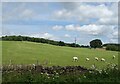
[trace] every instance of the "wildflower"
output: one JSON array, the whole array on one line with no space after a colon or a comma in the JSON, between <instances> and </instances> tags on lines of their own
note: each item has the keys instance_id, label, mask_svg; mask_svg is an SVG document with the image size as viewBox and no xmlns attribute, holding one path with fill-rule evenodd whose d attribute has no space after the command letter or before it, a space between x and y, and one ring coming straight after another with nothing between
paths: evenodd
<instances>
[{"instance_id":1,"label":"wildflower","mask_svg":"<svg viewBox=\"0 0 120 84\"><path fill-rule=\"evenodd\" d=\"M49 79L51 77L46 77Z\"/></svg>"},{"instance_id":2,"label":"wildflower","mask_svg":"<svg viewBox=\"0 0 120 84\"><path fill-rule=\"evenodd\" d=\"M30 72L32 71L30 70L29 70Z\"/></svg>"},{"instance_id":3,"label":"wildflower","mask_svg":"<svg viewBox=\"0 0 120 84\"><path fill-rule=\"evenodd\" d=\"M41 75L43 74L42 72Z\"/></svg>"},{"instance_id":4,"label":"wildflower","mask_svg":"<svg viewBox=\"0 0 120 84\"><path fill-rule=\"evenodd\" d=\"M97 68L94 70L99 71Z\"/></svg>"},{"instance_id":5,"label":"wildflower","mask_svg":"<svg viewBox=\"0 0 120 84\"><path fill-rule=\"evenodd\" d=\"M94 69L95 69L95 65L92 65L91 68Z\"/></svg>"},{"instance_id":6,"label":"wildflower","mask_svg":"<svg viewBox=\"0 0 120 84\"><path fill-rule=\"evenodd\" d=\"M19 68L22 68L22 65L19 65Z\"/></svg>"},{"instance_id":7,"label":"wildflower","mask_svg":"<svg viewBox=\"0 0 120 84\"><path fill-rule=\"evenodd\" d=\"M79 81L81 78L78 78Z\"/></svg>"},{"instance_id":8,"label":"wildflower","mask_svg":"<svg viewBox=\"0 0 120 84\"><path fill-rule=\"evenodd\" d=\"M33 66L36 66L34 63Z\"/></svg>"},{"instance_id":9,"label":"wildflower","mask_svg":"<svg viewBox=\"0 0 120 84\"><path fill-rule=\"evenodd\" d=\"M106 69L104 72L106 73Z\"/></svg>"},{"instance_id":10,"label":"wildflower","mask_svg":"<svg viewBox=\"0 0 120 84\"><path fill-rule=\"evenodd\" d=\"M53 72L56 73L56 71Z\"/></svg>"},{"instance_id":11,"label":"wildflower","mask_svg":"<svg viewBox=\"0 0 120 84\"><path fill-rule=\"evenodd\" d=\"M57 79L59 76L56 76Z\"/></svg>"},{"instance_id":12,"label":"wildflower","mask_svg":"<svg viewBox=\"0 0 120 84\"><path fill-rule=\"evenodd\" d=\"M14 71L9 71L10 73Z\"/></svg>"},{"instance_id":13,"label":"wildflower","mask_svg":"<svg viewBox=\"0 0 120 84\"><path fill-rule=\"evenodd\" d=\"M102 70L99 70L100 75L102 72Z\"/></svg>"},{"instance_id":14,"label":"wildflower","mask_svg":"<svg viewBox=\"0 0 120 84\"><path fill-rule=\"evenodd\" d=\"M55 74L58 75L58 73Z\"/></svg>"},{"instance_id":15,"label":"wildflower","mask_svg":"<svg viewBox=\"0 0 120 84\"><path fill-rule=\"evenodd\" d=\"M62 72L61 70L60 74L64 73Z\"/></svg>"},{"instance_id":16,"label":"wildflower","mask_svg":"<svg viewBox=\"0 0 120 84\"><path fill-rule=\"evenodd\" d=\"M15 71L18 69L14 68Z\"/></svg>"},{"instance_id":17,"label":"wildflower","mask_svg":"<svg viewBox=\"0 0 120 84\"><path fill-rule=\"evenodd\" d=\"M50 74L46 73L47 76L50 76L48 75Z\"/></svg>"},{"instance_id":18,"label":"wildflower","mask_svg":"<svg viewBox=\"0 0 120 84\"><path fill-rule=\"evenodd\" d=\"M83 77L86 78L86 76Z\"/></svg>"},{"instance_id":19,"label":"wildflower","mask_svg":"<svg viewBox=\"0 0 120 84\"><path fill-rule=\"evenodd\" d=\"M113 69L114 69L114 66L110 67Z\"/></svg>"},{"instance_id":20,"label":"wildflower","mask_svg":"<svg viewBox=\"0 0 120 84\"><path fill-rule=\"evenodd\" d=\"M116 64L112 64L112 66L116 66Z\"/></svg>"},{"instance_id":21,"label":"wildflower","mask_svg":"<svg viewBox=\"0 0 120 84\"><path fill-rule=\"evenodd\" d=\"M118 70L117 66L116 69L117 70Z\"/></svg>"},{"instance_id":22,"label":"wildflower","mask_svg":"<svg viewBox=\"0 0 120 84\"><path fill-rule=\"evenodd\" d=\"M92 73L92 71L89 71L89 73Z\"/></svg>"}]
</instances>

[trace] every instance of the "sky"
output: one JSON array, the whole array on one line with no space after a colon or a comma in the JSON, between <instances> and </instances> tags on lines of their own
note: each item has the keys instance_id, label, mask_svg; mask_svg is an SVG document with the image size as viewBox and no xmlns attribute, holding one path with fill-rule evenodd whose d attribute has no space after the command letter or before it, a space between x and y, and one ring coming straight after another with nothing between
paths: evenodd
<instances>
[{"instance_id":1,"label":"sky","mask_svg":"<svg viewBox=\"0 0 120 84\"><path fill-rule=\"evenodd\" d=\"M2 5L2 35L18 35L34 37L50 39L59 41L63 41L69 43L73 43L76 36L77 42L78 44L85 45L89 45L89 42L94 39L101 39L103 43L117 43L118 41L118 3L116 2L95 2L97 3L93 2L3 2Z\"/></svg>"}]
</instances>

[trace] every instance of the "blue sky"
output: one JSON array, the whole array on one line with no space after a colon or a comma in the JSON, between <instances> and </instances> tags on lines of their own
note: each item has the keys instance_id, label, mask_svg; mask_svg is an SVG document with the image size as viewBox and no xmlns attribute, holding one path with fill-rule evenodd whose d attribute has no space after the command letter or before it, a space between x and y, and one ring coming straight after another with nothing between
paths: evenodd
<instances>
[{"instance_id":1,"label":"blue sky","mask_svg":"<svg viewBox=\"0 0 120 84\"><path fill-rule=\"evenodd\" d=\"M100 39L104 42L102 43L107 43L111 42L113 43L117 43L118 35L117 18L118 20L117 10L118 8L117 3L110 2L104 3L97 2L99 3L91 2L87 2L81 3L83 2L78 3L72 2L7 2L3 2L2 7L2 35L20 35L34 37L44 38L56 40L60 41L61 40L65 42L70 42L70 43L74 42L74 38L76 37L77 39L77 43L81 44L88 45L91 40L96 39Z\"/></svg>"}]
</instances>

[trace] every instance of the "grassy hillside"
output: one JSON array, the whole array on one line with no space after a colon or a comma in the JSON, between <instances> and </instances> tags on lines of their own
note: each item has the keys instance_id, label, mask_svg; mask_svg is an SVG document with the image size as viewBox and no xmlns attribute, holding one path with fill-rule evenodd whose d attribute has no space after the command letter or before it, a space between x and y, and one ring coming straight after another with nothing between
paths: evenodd
<instances>
[{"instance_id":1,"label":"grassy hillside","mask_svg":"<svg viewBox=\"0 0 120 84\"><path fill-rule=\"evenodd\" d=\"M90 68L92 65L93 64L95 63L98 68L102 68L106 66L108 62L109 63L113 63L117 64L118 62L118 52L109 51L93 49L79 48L64 47L51 45L47 44L37 43L31 42L9 41L3 41L2 44L2 60L3 64L9 64L10 60L12 60L12 63L15 64L31 64L36 63L36 60L38 60L40 64L45 64L43 63L48 62L47 66L58 65L64 66L69 65L79 65ZM102 57L106 59L106 62L97 61L93 58L95 57L102 58ZM72 59L73 56L78 56L79 60L78 62L73 62ZM89 57L90 59L90 61L85 61L86 57ZM112 59L113 54L114 55L116 55L116 58L114 59Z\"/></svg>"}]
</instances>

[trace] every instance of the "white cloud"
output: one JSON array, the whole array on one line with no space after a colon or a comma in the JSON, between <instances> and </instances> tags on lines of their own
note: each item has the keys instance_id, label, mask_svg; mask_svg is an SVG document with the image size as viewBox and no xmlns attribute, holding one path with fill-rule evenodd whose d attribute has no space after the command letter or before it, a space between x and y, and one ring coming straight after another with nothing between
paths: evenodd
<instances>
[{"instance_id":1,"label":"white cloud","mask_svg":"<svg viewBox=\"0 0 120 84\"><path fill-rule=\"evenodd\" d=\"M110 10L112 13L112 15L108 17L102 17L98 20L97 24L111 25L117 25L118 23L118 3L112 3L112 5L108 7L107 6L108 10Z\"/></svg>"},{"instance_id":2,"label":"white cloud","mask_svg":"<svg viewBox=\"0 0 120 84\"><path fill-rule=\"evenodd\" d=\"M65 26L66 30L77 31L81 32L92 35L102 35L107 34L107 32L111 32L113 30L114 26L102 25L98 25L92 24L80 26L76 25L78 26L74 26L73 24L71 25L67 25ZM108 31L108 30L109 30L110 31Z\"/></svg>"},{"instance_id":3,"label":"white cloud","mask_svg":"<svg viewBox=\"0 0 120 84\"><path fill-rule=\"evenodd\" d=\"M31 37L42 38L54 40L56 40L60 39L52 34L46 32L44 33L39 33L27 35Z\"/></svg>"},{"instance_id":4,"label":"white cloud","mask_svg":"<svg viewBox=\"0 0 120 84\"><path fill-rule=\"evenodd\" d=\"M108 36L107 37L112 40L117 40L118 38L118 31L117 30L113 30L112 33L108 34Z\"/></svg>"},{"instance_id":5,"label":"white cloud","mask_svg":"<svg viewBox=\"0 0 120 84\"><path fill-rule=\"evenodd\" d=\"M67 30L75 30L76 29L74 25L72 24L68 25L66 25L65 28Z\"/></svg>"},{"instance_id":6,"label":"white cloud","mask_svg":"<svg viewBox=\"0 0 120 84\"><path fill-rule=\"evenodd\" d=\"M116 32L113 32L113 37L118 38L118 31L114 31Z\"/></svg>"},{"instance_id":7,"label":"white cloud","mask_svg":"<svg viewBox=\"0 0 120 84\"><path fill-rule=\"evenodd\" d=\"M42 38L48 38L52 36L51 34L47 33L42 33L44 34L38 33L30 35L31 37Z\"/></svg>"},{"instance_id":8,"label":"white cloud","mask_svg":"<svg viewBox=\"0 0 120 84\"><path fill-rule=\"evenodd\" d=\"M63 26L56 25L51 28L54 30L59 30L63 29Z\"/></svg>"},{"instance_id":9,"label":"white cloud","mask_svg":"<svg viewBox=\"0 0 120 84\"><path fill-rule=\"evenodd\" d=\"M103 3L98 5L92 5L85 3L79 3L79 6L77 2L76 5L76 6L70 7L70 4L69 6L70 2L68 5L67 4L68 3L64 3L64 5L66 4L67 6L69 7L64 6L66 7L60 10L55 11L53 15L54 19L61 20L61 19L64 20L76 20L82 22L87 22L92 20L90 19L94 19L99 20L95 22L98 24L103 24L101 25L109 24L107 25L111 24L109 25L113 24L117 24L117 17L118 19L117 14L117 10L118 12L117 8L118 6L114 4L118 4L116 3L112 3L112 4L111 6L107 6L104 4ZM72 6L72 2L71 5ZM75 6L75 3L74 4Z\"/></svg>"},{"instance_id":10,"label":"white cloud","mask_svg":"<svg viewBox=\"0 0 120 84\"><path fill-rule=\"evenodd\" d=\"M84 40L86 40L91 39L95 36L97 37L99 35L104 36L100 38L108 37L104 39L106 39L110 41L112 41L118 38L117 35L118 34L117 30L114 29L114 25L117 25L118 19L118 12L117 12L118 7L117 4L119 3L110 3L112 4L108 6L103 3L100 3L96 5L97 4L94 3L68 3L59 3L64 5L58 8L54 8L52 9L51 6L48 5L46 8L46 10L39 10L39 13L36 8L36 7L31 8L32 6L32 4L30 8L26 3L23 3L16 6L12 9L11 8L6 10L8 12L3 13L3 22L7 20L8 20L11 22L15 20L15 21L20 20L26 20L30 21L33 20L37 21L39 20L43 20L45 21L46 19L50 21L56 21L62 20L60 22L63 24L66 26L60 25L56 25L51 28L54 30L60 30L65 28L67 31L62 32L64 36L65 37L70 37L68 31L78 31L76 32L82 36L83 32L84 34ZM54 32L52 34L48 33L49 31L45 30L46 33L39 34L40 33L30 34L30 36L44 38L46 38L55 39L53 40L60 39L54 35L53 36ZM69 25L65 25L66 24L66 23L61 22L63 21L66 22L66 20L71 23ZM76 25L73 23L71 22L79 23L80 25ZM94 36L90 38L88 38L86 39L87 36ZM8 30L7 32L6 30L5 34L7 33L9 34ZM22 27L21 27L21 29L26 29ZM30 32L29 30L27 33ZM81 24L83 26L80 26ZM50 7L49 9L47 8ZM60 35L62 34L57 34ZM50 8L51 10L49 10ZM48 23L47 25L49 25ZM63 39L62 37L61 39ZM68 38L64 38L66 39Z\"/></svg>"},{"instance_id":11,"label":"white cloud","mask_svg":"<svg viewBox=\"0 0 120 84\"><path fill-rule=\"evenodd\" d=\"M114 27L110 26L108 29L108 26L104 25L99 25L91 24L89 25L85 25L81 27L77 27L77 30L83 32L85 32L92 35L103 35L107 33L106 31L109 29L110 30ZM108 32L109 32L109 31L108 30Z\"/></svg>"},{"instance_id":12,"label":"white cloud","mask_svg":"<svg viewBox=\"0 0 120 84\"><path fill-rule=\"evenodd\" d=\"M1 13L3 13L3 19L2 17L3 22L6 21L12 21L17 20L15 21L24 20L37 19L34 17L36 17L39 15L36 13L37 12L32 9L33 8L27 7L27 3L16 3L16 5L13 3L8 3L9 4L6 3L5 5L4 3L3 10L5 10ZM8 7L10 7L9 11L7 8L6 10L7 6L8 5L10 5ZM15 8L12 8L13 7Z\"/></svg>"},{"instance_id":13,"label":"white cloud","mask_svg":"<svg viewBox=\"0 0 120 84\"><path fill-rule=\"evenodd\" d=\"M56 11L54 13L55 18L61 19L65 19L69 17L70 18L72 14L71 11L65 10L67 9L64 9Z\"/></svg>"},{"instance_id":14,"label":"white cloud","mask_svg":"<svg viewBox=\"0 0 120 84\"><path fill-rule=\"evenodd\" d=\"M77 13L82 13L80 15L84 16L82 17L92 18L96 18L105 17L109 17L113 14L112 11L108 10L108 8L103 4L95 6L93 5L81 5L79 6L77 11L79 12Z\"/></svg>"},{"instance_id":15,"label":"white cloud","mask_svg":"<svg viewBox=\"0 0 120 84\"><path fill-rule=\"evenodd\" d=\"M68 38L72 37L68 34L63 35L67 38Z\"/></svg>"},{"instance_id":16,"label":"white cloud","mask_svg":"<svg viewBox=\"0 0 120 84\"><path fill-rule=\"evenodd\" d=\"M62 6L61 8L56 10L57 9L53 9L51 10L49 15L47 16L46 15L46 14L41 14L40 12L36 11L36 8L35 10L28 6L27 5L26 3L22 3L17 6L16 6L10 11L9 11L3 15L3 21L6 20L17 19L15 20L24 19L22 20L26 19L28 20L32 18L32 19L37 20L42 19L46 19L46 16L47 18L47 19L51 20L55 19L53 20L66 20L70 21L70 20L74 21L78 21L84 23L82 22L87 22L92 23L91 20L92 19L97 19L96 24L101 24L103 25L108 24L106 25L113 24L117 24L118 15L117 10L118 12L117 8L118 9L117 3L112 3L112 5L110 6L108 6L103 3L96 5L91 5L88 3L76 3L70 2L72 3L68 2L70 3L59 3L63 5ZM45 10L46 12L50 10L46 10Z\"/></svg>"},{"instance_id":17,"label":"white cloud","mask_svg":"<svg viewBox=\"0 0 120 84\"><path fill-rule=\"evenodd\" d=\"M113 17L107 18L109 17L103 17L105 18L101 18L97 21L97 25L98 24L111 25L117 25L118 23L118 17Z\"/></svg>"},{"instance_id":18,"label":"white cloud","mask_svg":"<svg viewBox=\"0 0 120 84\"><path fill-rule=\"evenodd\" d=\"M118 2L120 0L0 0L3 2Z\"/></svg>"},{"instance_id":19,"label":"white cloud","mask_svg":"<svg viewBox=\"0 0 120 84\"><path fill-rule=\"evenodd\" d=\"M1 31L2 35L2 36L9 35L11 35L11 31L10 33L9 29L3 27L1 30L2 32Z\"/></svg>"},{"instance_id":20,"label":"white cloud","mask_svg":"<svg viewBox=\"0 0 120 84\"><path fill-rule=\"evenodd\" d=\"M20 18L24 18L24 21L26 19L27 20L32 19L30 18L34 18L32 17L36 15L34 11L29 9L24 9L19 16Z\"/></svg>"},{"instance_id":21,"label":"white cloud","mask_svg":"<svg viewBox=\"0 0 120 84\"><path fill-rule=\"evenodd\" d=\"M110 39L110 41L108 42L113 43L118 43L118 39Z\"/></svg>"}]
</instances>

